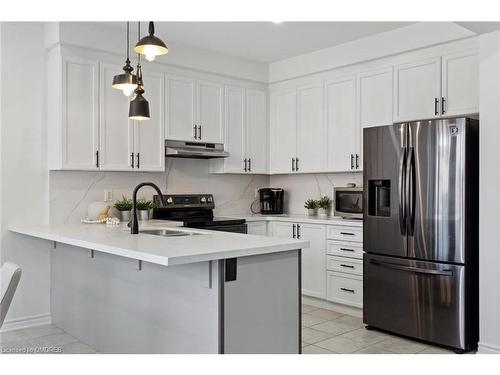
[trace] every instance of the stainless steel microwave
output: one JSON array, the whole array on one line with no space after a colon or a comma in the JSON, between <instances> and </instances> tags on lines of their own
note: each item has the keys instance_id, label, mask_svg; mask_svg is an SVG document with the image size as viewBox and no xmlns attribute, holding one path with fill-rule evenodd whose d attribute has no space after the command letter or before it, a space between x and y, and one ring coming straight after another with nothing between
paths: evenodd
<instances>
[{"instance_id":1,"label":"stainless steel microwave","mask_svg":"<svg viewBox=\"0 0 500 375\"><path fill-rule=\"evenodd\" d=\"M340 187L338 188L334 188L334 215L352 219L363 219L363 187Z\"/></svg>"}]
</instances>

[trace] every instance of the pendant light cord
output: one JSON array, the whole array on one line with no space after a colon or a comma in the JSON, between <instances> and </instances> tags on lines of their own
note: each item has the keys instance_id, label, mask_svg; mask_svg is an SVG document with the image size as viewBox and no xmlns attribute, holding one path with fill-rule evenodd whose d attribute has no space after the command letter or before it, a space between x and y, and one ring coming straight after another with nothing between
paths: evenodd
<instances>
[{"instance_id":1,"label":"pendant light cord","mask_svg":"<svg viewBox=\"0 0 500 375\"><path fill-rule=\"evenodd\" d=\"M130 43L129 36L129 21L126 22L127 34L127 39L126 37L127 43L126 50L127 56L127 60L128 64L130 62L129 57L129 47Z\"/></svg>"},{"instance_id":2,"label":"pendant light cord","mask_svg":"<svg viewBox=\"0 0 500 375\"><path fill-rule=\"evenodd\" d=\"M140 21L138 21L138 41L140 41ZM140 53L137 53L138 57L138 65L140 65Z\"/></svg>"}]
</instances>

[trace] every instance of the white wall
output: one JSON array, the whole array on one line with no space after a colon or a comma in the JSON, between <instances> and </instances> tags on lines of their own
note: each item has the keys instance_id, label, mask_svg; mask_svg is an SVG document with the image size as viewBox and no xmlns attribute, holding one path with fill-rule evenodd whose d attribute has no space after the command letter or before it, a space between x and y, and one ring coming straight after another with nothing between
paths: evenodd
<instances>
[{"instance_id":1,"label":"white wall","mask_svg":"<svg viewBox=\"0 0 500 375\"><path fill-rule=\"evenodd\" d=\"M480 266L480 352L500 352L500 294L498 290L500 283L500 236L498 236L500 204L498 193L500 185L500 170L498 166L500 159L498 148L500 136L500 32L484 34L480 38L480 194L480 244L479 248Z\"/></svg>"},{"instance_id":2,"label":"white wall","mask_svg":"<svg viewBox=\"0 0 500 375\"><path fill-rule=\"evenodd\" d=\"M50 244L44 241L12 234L7 231L8 222L20 217L27 220L44 221L48 220L48 174L46 165L45 134L45 73L43 39L43 23L8 23L2 22L1 27L1 64L0 78L2 95L1 100L1 177L2 185L0 205L1 229L0 227L1 262L12 261L20 265L23 270L21 281L5 323L7 327L15 319L26 317L45 317L49 312L50 286L48 276L50 272Z\"/></svg>"},{"instance_id":3,"label":"white wall","mask_svg":"<svg viewBox=\"0 0 500 375\"><path fill-rule=\"evenodd\" d=\"M213 193L216 207L215 214L220 216L250 213L250 205L254 199L256 188L268 186L269 182L269 176L254 175L212 175L208 173L208 160L186 159L170 159L166 162L166 172L160 173L106 172L84 172L54 171L50 172L50 222L55 223L76 223L85 217L88 205L95 201L103 201L104 189L113 189L114 199L119 199L123 194L130 197L135 186L141 182L150 181L158 185L162 191L172 194L181 193ZM143 188L137 196L150 199L155 192L152 188Z\"/></svg>"},{"instance_id":4,"label":"white wall","mask_svg":"<svg viewBox=\"0 0 500 375\"><path fill-rule=\"evenodd\" d=\"M281 188L285 189L285 202L284 211L288 214L297 214L302 215L306 213L304 203L308 198L317 199L321 196L326 195L333 199L333 188L338 187L345 186L349 183L354 183L358 186L362 186L362 173L356 173L314 174L288 175L275 175L270 177L270 186L276 188Z\"/></svg>"}]
</instances>

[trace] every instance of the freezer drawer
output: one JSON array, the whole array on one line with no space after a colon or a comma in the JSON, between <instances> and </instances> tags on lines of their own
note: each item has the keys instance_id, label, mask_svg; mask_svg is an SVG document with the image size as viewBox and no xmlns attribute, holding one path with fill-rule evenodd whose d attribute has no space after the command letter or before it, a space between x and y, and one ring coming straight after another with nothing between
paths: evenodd
<instances>
[{"instance_id":1,"label":"freezer drawer","mask_svg":"<svg viewBox=\"0 0 500 375\"><path fill-rule=\"evenodd\" d=\"M478 343L474 331L474 315L466 307L468 302L465 288L466 270L465 266L459 265L428 262L365 254L364 259L364 323L383 330L456 348L470 350Z\"/></svg>"},{"instance_id":2,"label":"freezer drawer","mask_svg":"<svg viewBox=\"0 0 500 375\"><path fill-rule=\"evenodd\" d=\"M329 301L343 304L360 308L363 308L363 277L361 276L346 274L338 272L327 271L327 300Z\"/></svg>"}]
</instances>

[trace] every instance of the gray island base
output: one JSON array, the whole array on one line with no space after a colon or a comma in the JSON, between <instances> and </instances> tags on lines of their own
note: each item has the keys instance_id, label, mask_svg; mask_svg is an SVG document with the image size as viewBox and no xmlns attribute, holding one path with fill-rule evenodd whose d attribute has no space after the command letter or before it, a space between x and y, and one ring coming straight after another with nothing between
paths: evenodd
<instances>
[{"instance_id":1,"label":"gray island base","mask_svg":"<svg viewBox=\"0 0 500 375\"><path fill-rule=\"evenodd\" d=\"M293 250L168 266L146 262L62 243L58 243L52 254L51 291L52 320L54 324L102 353L301 353L300 339L300 287L301 250Z\"/></svg>"}]
</instances>

